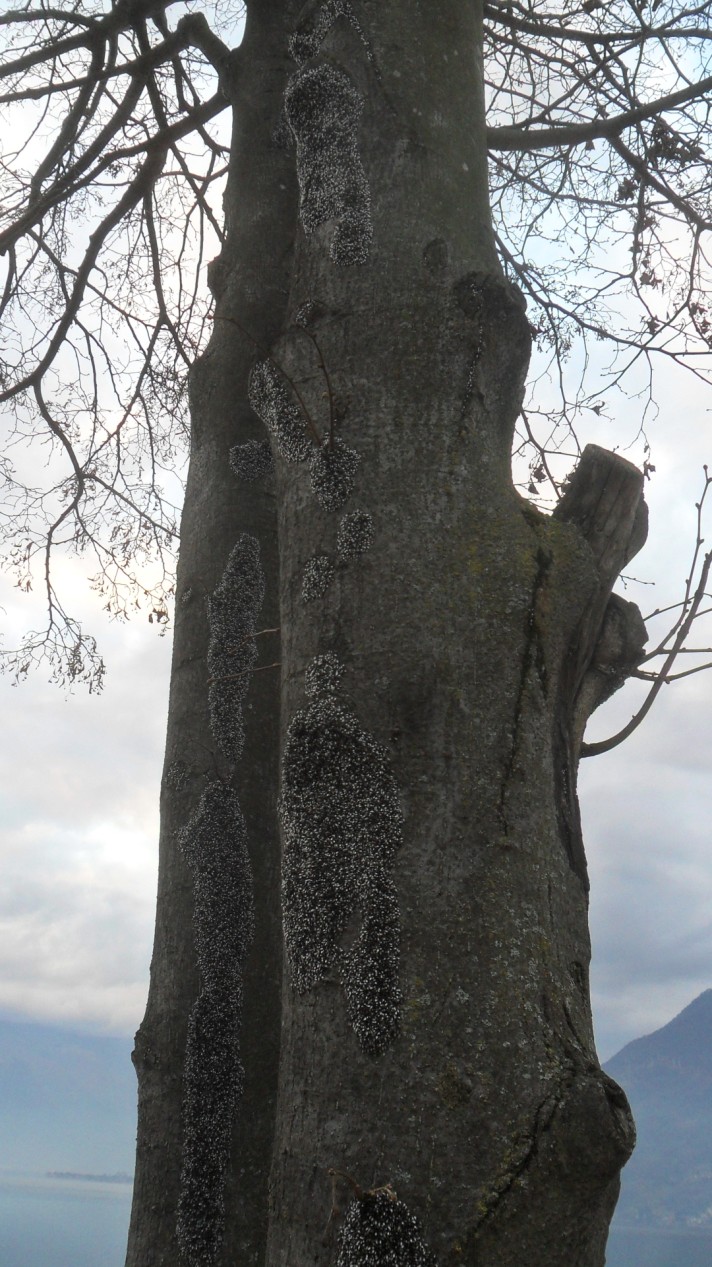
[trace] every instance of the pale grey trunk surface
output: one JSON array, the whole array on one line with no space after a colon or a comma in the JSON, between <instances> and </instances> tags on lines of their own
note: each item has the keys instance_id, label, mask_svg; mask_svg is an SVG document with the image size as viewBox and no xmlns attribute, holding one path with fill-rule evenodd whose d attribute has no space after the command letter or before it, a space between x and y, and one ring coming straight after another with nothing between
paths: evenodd
<instances>
[{"instance_id":1,"label":"pale grey trunk surface","mask_svg":"<svg viewBox=\"0 0 712 1267\"><path fill-rule=\"evenodd\" d=\"M128 1264L417 1267L429 1262L497 1267L601 1267L619 1171L633 1144L630 1117L623 1094L600 1071L593 1044L588 987L587 881L575 792L576 762L585 717L636 656L636 631L592 664L614 578L643 539L642 478L627 463L590 449L554 519L521 501L511 483L509 451L529 356L529 329L519 296L501 280L488 219L477 6L446 0L438 4L325 4L256 6L240 70L233 178L228 195L229 245L216 272L218 319L211 348L194 373L194 447L184 520L166 780L157 935L149 1008L136 1045L141 1091L139 1167ZM243 971L241 948L213 996L214 956L196 968L192 911L196 884L198 946L206 882L188 868L200 797L228 779L245 816L256 920ZM237 1050L245 1071L230 1163L205 1166L206 1216L185 1173L185 1094L194 1076L187 1020L199 994L218 1017L242 1004ZM228 557L245 532L258 544L266 592L256 628L281 628L211 654ZM279 720L275 660L281 661L282 889L287 956L280 988L279 870L276 831ZM229 654L248 664L249 691L216 698ZM229 448L270 435L277 473L259 475L262 450L242 450L232 473ZM199 1231L219 1207L225 1171L225 1242L214 1252ZM175 1240L180 1186L198 1241ZM244 750L230 750L231 709L244 720ZM219 1113L219 1071L215 1101L198 1077L207 1120Z\"/></svg>"}]
</instances>

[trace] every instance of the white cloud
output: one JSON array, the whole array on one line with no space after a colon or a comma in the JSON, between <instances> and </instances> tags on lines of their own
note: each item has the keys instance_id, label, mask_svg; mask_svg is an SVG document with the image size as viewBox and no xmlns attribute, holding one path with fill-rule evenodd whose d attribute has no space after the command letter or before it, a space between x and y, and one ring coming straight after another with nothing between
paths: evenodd
<instances>
[{"instance_id":1,"label":"white cloud","mask_svg":"<svg viewBox=\"0 0 712 1267\"><path fill-rule=\"evenodd\" d=\"M712 982L712 859L710 855L710 825L712 821L712 675L703 675L666 688L650 716L627 742L606 755L582 762L580 785L585 837L591 875L591 917L593 948L593 981L599 1043L604 1057L611 1056L623 1043L663 1024ZM599 725L600 734L615 731L635 707L620 700L607 724Z\"/></svg>"},{"instance_id":2,"label":"white cloud","mask_svg":"<svg viewBox=\"0 0 712 1267\"><path fill-rule=\"evenodd\" d=\"M75 575L76 597L100 634L110 668L103 694L96 696L80 690L68 698L40 672L14 688L8 678L0 678L6 747L0 778L0 865L4 877L0 902L0 1008L6 1013L39 1020L57 1020L104 1032L132 1034L140 1021L145 1004L155 905L159 786L167 701L169 640L158 638L143 620L127 626L105 623ZM22 601L12 602L12 624L23 620Z\"/></svg>"},{"instance_id":3,"label":"white cloud","mask_svg":"<svg viewBox=\"0 0 712 1267\"><path fill-rule=\"evenodd\" d=\"M97 818L88 828L63 831L42 818L8 833L3 840L3 896L0 905L0 1008L38 1019L61 1020L115 1033L132 1032L140 1020L144 1006L155 893L155 844L145 834L108 825Z\"/></svg>"},{"instance_id":4,"label":"white cloud","mask_svg":"<svg viewBox=\"0 0 712 1267\"><path fill-rule=\"evenodd\" d=\"M0 678L6 752L0 776L0 859L5 897L0 908L0 1007L17 1015L63 1020L101 1030L131 1034L140 1020L145 1001L154 911L158 794L167 702L169 639L160 639L141 617L128 626L103 624L98 628L110 668L104 695L77 694L67 701L41 672L16 689ZM665 688L646 724L620 749L582 764L581 795L592 886L593 984L597 1030L602 1055L607 1058L625 1042L664 1023L712 981L712 858L708 847L712 814L712 673ZM678 598L689 559L702 461L712 458L706 399L672 382L662 392L663 415L652 436L657 473L647 489L652 514L649 546L629 570L639 577L658 580L655 589L631 585L626 593L646 610ZM638 686L616 696L594 721L593 738L614 733L630 716L645 689ZM62 564L69 602L98 624L98 604L89 597L77 562ZM24 601L10 590L4 598L10 635L28 623ZM594 436L599 443L615 444L614 428Z\"/></svg>"}]
</instances>

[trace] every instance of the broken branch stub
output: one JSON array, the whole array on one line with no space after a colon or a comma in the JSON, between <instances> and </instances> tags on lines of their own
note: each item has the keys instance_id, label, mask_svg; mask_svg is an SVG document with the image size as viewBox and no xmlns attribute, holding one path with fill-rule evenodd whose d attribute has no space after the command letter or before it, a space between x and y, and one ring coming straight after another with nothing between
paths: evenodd
<instances>
[{"instance_id":1,"label":"broken branch stub","mask_svg":"<svg viewBox=\"0 0 712 1267\"><path fill-rule=\"evenodd\" d=\"M555 518L576 526L589 545L598 574L598 585L580 621L571 647L567 677L567 693L569 704L577 714L576 732L580 741L586 719L579 717L583 683L594 656L603 628L612 588L622 569L642 547L647 536L648 515L643 496L644 474L625 458L594 445L587 445L554 514Z\"/></svg>"},{"instance_id":2,"label":"broken branch stub","mask_svg":"<svg viewBox=\"0 0 712 1267\"><path fill-rule=\"evenodd\" d=\"M601 585L611 588L621 570L641 549L647 537L648 520L647 507L643 498L644 477L642 472L627 459L590 443L585 448L560 501L554 512L554 517L577 526L589 544L601 577Z\"/></svg>"}]
</instances>

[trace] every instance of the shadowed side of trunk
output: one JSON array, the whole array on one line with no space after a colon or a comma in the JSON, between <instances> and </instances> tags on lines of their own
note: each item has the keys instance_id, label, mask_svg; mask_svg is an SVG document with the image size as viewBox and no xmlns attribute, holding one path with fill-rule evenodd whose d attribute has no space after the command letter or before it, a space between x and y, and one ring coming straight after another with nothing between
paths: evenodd
<instances>
[{"instance_id":1,"label":"shadowed side of trunk","mask_svg":"<svg viewBox=\"0 0 712 1267\"><path fill-rule=\"evenodd\" d=\"M231 1154L215 1175L193 1175L193 1188L212 1187L205 1204L214 1212L224 1202L223 1230L217 1222L218 1261L262 1262L266 1224L266 1177L271 1149L279 1040L281 935L278 904L279 870L275 812L278 764L278 670L260 667L279 660L278 571L274 480L262 430L249 405L246 386L256 344L269 345L283 325L296 211L296 181L283 149L274 142L287 72L286 29L289 5L255 4L227 84L236 116L226 201L226 243L209 276L216 307L213 337L191 374L191 456L182 524L167 743L162 790L157 924L147 1013L136 1037L134 1061L140 1083L137 1165L127 1267L178 1264L177 1218L186 1159L185 1082L189 1019L207 982L196 961L195 882L183 839L207 789L232 788L244 821L255 925L247 956L230 994L227 1041L235 1068L244 1067L244 1088L236 1109ZM248 662L249 678L240 707L244 739L240 755L224 736L236 707L228 689L221 724L218 676L230 677L226 654L244 669L239 635L221 658L213 646L219 590L235 548L245 536L254 542L265 593L250 643L257 655ZM199 1068L191 1073L199 1098L207 1093ZM227 624L231 604L241 604L238 590L228 588ZM195 1226L214 1216L187 1211ZM217 1070L216 1097L228 1095Z\"/></svg>"}]
</instances>

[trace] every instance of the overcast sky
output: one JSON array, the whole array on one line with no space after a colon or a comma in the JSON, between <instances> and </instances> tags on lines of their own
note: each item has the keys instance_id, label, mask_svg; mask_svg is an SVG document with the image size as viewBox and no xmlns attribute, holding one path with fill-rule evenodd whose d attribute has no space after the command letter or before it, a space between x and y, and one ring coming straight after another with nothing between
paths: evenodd
<instances>
[{"instance_id":1,"label":"overcast sky","mask_svg":"<svg viewBox=\"0 0 712 1267\"><path fill-rule=\"evenodd\" d=\"M0 773L0 1014L10 1017L55 1021L96 1031L132 1035L144 1011L154 912L158 794L167 698L170 641L142 620L126 625L104 623L79 567L65 562L65 597L99 637L109 668L103 695L89 696L80 690L69 700L39 672L17 689L0 677L0 694L6 750ZM620 749L582 764L580 787L591 882L594 1008L601 1056L607 1059L627 1041L666 1022L704 988L712 987L712 672L666 688L644 726ZM665 374L658 377L659 419L649 427L656 471L646 490L652 519L649 542L630 570L657 588L631 585L626 593L646 611L679 598L695 530L694 503L700 492L703 462L712 463L712 394L689 376ZM28 600L0 580L0 617L7 647L41 618ZM612 424L587 437L610 447L625 446L637 429L642 403L618 401ZM590 737L599 738L618 729L635 708L629 693L621 693L595 718ZM712 545L712 505L706 531Z\"/></svg>"},{"instance_id":2,"label":"overcast sky","mask_svg":"<svg viewBox=\"0 0 712 1267\"><path fill-rule=\"evenodd\" d=\"M154 909L158 791L166 710L169 642L143 621L103 625L78 564L64 563L64 593L99 635L109 668L104 694L92 697L80 690L69 700L40 672L16 689L0 677L6 752L0 775L0 1012L8 1017L56 1021L94 1031L131 1035L140 1021L145 1001ZM583 763L580 788L592 885L593 989L599 1049L605 1060L628 1041L663 1024L712 982L712 673L665 689L651 717L621 749ZM670 377L659 384L660 418L650 430L656 471L646 490L651 510L651 538L630 571L656 588L632 585L626 592L646 611L679 597L695 532L694 503L700 492L703 461L712 461L711 395L687 377ZM7 646L33 621L31 602L7 586L0 593ZM635 709L633 700L622 692L596 718L594 738L616 731ZM623 406L618 423L594 437L612 446L634 431L637 405ZM712 543L712 506L707 533Z\"/></svg>"}]
</instances>

